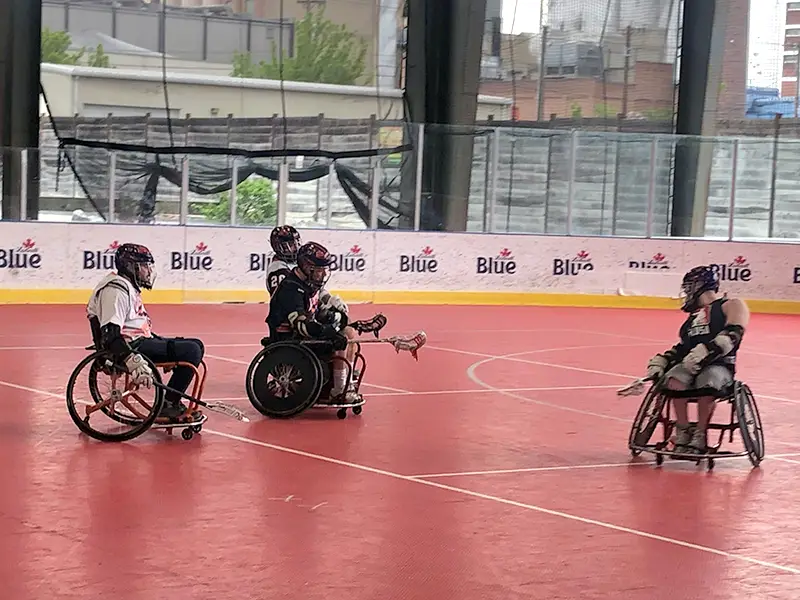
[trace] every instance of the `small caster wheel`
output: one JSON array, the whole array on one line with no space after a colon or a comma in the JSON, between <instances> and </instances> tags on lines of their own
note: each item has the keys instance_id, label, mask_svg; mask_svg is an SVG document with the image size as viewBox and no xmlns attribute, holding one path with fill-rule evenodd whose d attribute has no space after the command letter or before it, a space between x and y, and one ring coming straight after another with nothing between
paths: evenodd
<instances>
[{"instance_id":1,"label":"small caster wheel","mask_svg":"<svg viewBox=\"0 0 800 600\"><path fill-rule=\"evenodd\" d=\"M347 415L347 410L346 408L342 408L337 411L337 417L340 419L345 419Z\"/></svg>"},{"instance_id":2,"label":"small caster wheel","mask_svg":"<svg viewBox=\"0 0 800 600\"><path fill-rule=\"evenodd\" d=\"M194 425L196 426L192 426L191 429L194 433L200 433L202 430L202 425Z\"/></svg>"},{"instance_id":3,"label":"small caster wheel","mask_svg":"<svg viewBox=\"0 0 800 600\"><path fill-rule=\"evenodd\" d=\"M641 451L636 449L631 449L630 452L632 457L638 457L641 453Z\"/></svg>"},{"instance_id":4,"label":"small caster wheel","mask_svg":"<svg viewBox=\"0 0 800 600\"><path fill-rule=\"evenodd\" d=\"M656 454L656 460L655 458L656 464L656 465L660 466L663 464L664 458L662 454Z\"/></svg>"},{"instance_id":5,"label":"small caster wheel","mask_svg":"<svg viewBox=\"0 0 800 600\"><path fill-rule=\"evenodd\" d=\"M357 407L353 407L352 411L354 415L360 415L362 412L362 407L360 406L355 406Z\"/></svg>"},{"instance_id":6,"label":"small caster wheel","mask_svg":"<svg viewBox=\"0 0 800 600\"><path fill-rule=\"evenodd\" d=\"M186 428L182 430L181 435L184 440L191 440L193 437L194 433L191 428Z\"/></svg>"},{"instance_id":7,"label":"small caster wheel","mask_svg":"<svg viewBox=\"0 0 800 600\"><path fill-rule=\"evenodd\" d=\"M712 471L714 469L715 463L714 459L713 458L709 458L708 461L707 469L708 471Z\"/></svg>"}]
</instances>

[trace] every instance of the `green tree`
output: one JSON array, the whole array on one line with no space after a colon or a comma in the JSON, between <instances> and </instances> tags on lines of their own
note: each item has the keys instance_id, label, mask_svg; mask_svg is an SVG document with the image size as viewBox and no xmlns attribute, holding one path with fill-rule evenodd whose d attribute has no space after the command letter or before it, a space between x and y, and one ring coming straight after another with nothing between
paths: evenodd
<instances>
[{"instance_id":1,"label":"green tree","mask_svg":"<svg viewBox=\"0 0 800 600\"><path fill-rule=\"evenodd\" d=\"M338 25L324 17L324 7L308 12L297 24L295 32L295 53L290 57L284 49L283 80L346 85L355 85L366 71L367 42L349 30L343 25ZM249 53L236 53L233 62L232 77L281 80L280 60L277 46L273 41L271 62L262 61L254 63Z\"/></svg>"},{"instance_id":2,"label":"green tree","mask_svg":"<svg viewBox=\"0 0 800 600\"><path fill-rule=\"evenodd\" d=\"M87 54L87 48L83 47L76 51L72 52L68 49L72 43L72 39L69 33L62 31L53 31L46 27L41 32L41 63L76 65L81 64L83 57L87 55L87 65L91 67L111 68L110 60L101 43L92 51Z\"/></svg>"},{"instance_id":3,"label":"green tree","mask_svg":"<svg viewBox=\"0 0 800 600\"><path fill-rule=\"evenodd\" d=\"M236 223L240 225L269 225L274 223L277 213L277 202L273 184L267 179L261 177L248 179L238 184L236 190ZM230 192L224 192L219 194L217 202L200 205L198 212L208 220L215 223L229 223L231 210L230 205Z\"/></svg>"},{"instance_id":4,"label":"green tree","mask_svg":"<svg viewBox=\"0 0 800 600\"><path fill-rule=\"evenodd\" d=\"M53 31L46 27L41 31L41 62L45 63L75 65L79 63L85 53L85 48L73 53L69 51L72 40L70 35L63 31Z\"/></svg>"}]
</instances>

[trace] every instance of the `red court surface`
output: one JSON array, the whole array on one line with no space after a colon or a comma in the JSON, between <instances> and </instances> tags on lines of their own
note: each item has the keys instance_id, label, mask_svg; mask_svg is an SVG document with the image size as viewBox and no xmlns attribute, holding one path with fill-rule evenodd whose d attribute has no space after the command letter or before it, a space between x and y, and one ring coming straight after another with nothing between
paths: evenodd
<instances>
[{"instance_id":1,"label":"red court surface","mask_svg":"<svg viewBox=\"0 0 800 600\"><path fill-rule=\"evenodd\" d=\"M0 448L3 476L0 491L0 598L9 600L111 598L115 600L375 599L532 600L800 599L800 438L794 434L800 419L800 317L754 315L740 358L739 377L753 387L765 426L767 458L757 470L745 459L720 460L710 473L692 463L669 461L657 469L649 456L630 458L627 435L641 398L618 398L613 390L641 374L650 355L671 345L682 317L680 312L553 308L354 306L359 319L381 310L389 317L388 334L426 329L429 340L418 361L383 344L363 347L369 362L363 390L369 400L362 415L339 421L333 411L311 411L289 421L267 420L252 409L244 394L244 373L262 334L265 306L151 306L156 332L204 339L210 373L205 397L226 400L247 411L253 422L241 423L213 413L204 431L189 442L156 430L123 444L105 444L83 437L67 415L63 393L71 370L85 354L90 332L81 306L0 306Z\"/></svg>"}]
</instances>

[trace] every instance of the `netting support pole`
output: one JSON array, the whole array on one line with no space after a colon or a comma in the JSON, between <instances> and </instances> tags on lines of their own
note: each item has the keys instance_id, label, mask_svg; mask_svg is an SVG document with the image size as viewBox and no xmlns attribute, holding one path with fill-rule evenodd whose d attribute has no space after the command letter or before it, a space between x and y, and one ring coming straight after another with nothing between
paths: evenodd
<instances>
[{"instance_id":1,"label":"netting support pole","mask_svg":"<svg viewBox=\"0 0 800 600\"><path fill-rule=\"evenodd\" d=\"M414 231L420 231L422 209L422 194L423 172L424 149L425 133L425 124L417 124L418 131L417 140L416 165L415 188L414 217Z\"/></svg>"},{"instance_id":2,"label":"netting support pole","mask_svg":"<svg viewBox=\"0 0 800 600\"><path fill-rule=\"evenodd\" d=\"M116 151L111 151L109 155L109 171L108 194L108 211L107 220L110 224L115 222L116 206Z\"/></svg>"},{"instance_id":3,"label":"netting support pole","mask_svg":"<svg viewBox=\"0 0 800 600\"><path fill-rule=\"evenodd\" d=\"M186 225L188 218L188 202L189 180L189 156L184 156L182 160L181 171L181 181L180 202L179 221L180 225Z\"/></svg>"},{"instance_id":4,"label":"netting support pole","mask_svg":"<svg viewBox=\"0 0 800 600\"><path fill-rule=\"evenodd\" d=\"M379 201L380 197L380 188L382 176L382 172L380 158L375 164L373 171L373 180L372 193L370 205L370 229L377 230L378 228Z\"/></svg>"},{"instance_id":5,"label":"netting support pole","mask_svg":"<svg viewBox=\"0 0 800 600\"><path fill-rule=\"evenodd\" d=\"M335 175L335 163L332 162L329 166L329 169L327 183L327 192L326 215L326 228L330 229L332 225L333 207L333 182Z\"/></svg>"},{"instance_id":6,"label":"netting support pole","mask_svg":"<svg viewBox=\"0 0 800 600\"><path fill-rule=\"evenodd\" d=\"M279 183L277 203L277 226L281 226L286 225L288 192L289 174L289 166L285 158L284 159L279 168Z\"/></svg>"},{"instance_id":7,"label":"netting support pole","mask_svg":"<svg viewBox=\"0 0 800 600\"><path fill-rule=\"evenodd\" d=\"M731 187L729 209L728 240L732 241L734 237L735 213L735 205L736 189L738 177L738 164L739 140L735 139L733 143L732 156L732 164Z\"/></svg>"},{"instance_id":8,"label":"netting support pole","mask_svg":"<svg viewBox=\"0 0 800 600\"><path fill-rule=\"evenodd\" d=\"M230 225L237 225L237 194L238 170L237 157L233 157L232 161L231 170L230 208Z\"/></svg>"},{"instance_id":9,"label":"netting support pole","mask_svg":"<svg viewBox=\"0 0 800 600\"><path fill-rule=\"evenodd\" d=\"M30 160L23 178L22 155L16 156L23 149L39 149L39 116L41 19L42 9L41 2L30 0L1 0L0 5L0 148L4 149L2 156L2 218L6 220L37 220L39 211L39 170L38 151L35 155L36 160ZM27 197L24 208L20 204L23 186Z\"/></svg>"},{"instance_id":10,"label":"netting support pole","mask_svg":"<svg viewBox=\"0 0 800 600\"><path fill-rule=\"evenodd\" d=\"M724 15L717 14L717 0L692 0L683 3L680 73L680 83L678 89L678 106L675 130L676 134L688 136L700 136L708 132L708 126L713 131L716 103L721 72L722 55L724 51ZM703 142L698 138L679 140L676 146L671 223L671 236L690 237L693 232L702 234L704 227L702 216L708 198L702 198L703 190L707 190L707 177L710 166L710 148L703 151Z\"/></svg>"},{"instance_id":11,"label":"netting support pole","mask_svg":"<svg viewBox=\"0 0 800 600\"><path fill-rule=\"evenodd\" d=\"M20 220L22 221L27 220L28 210L27 212L28 198L28 164L29 150L26 148L22 148L20 154Z\"/></svg>"},{"instance_id":12,"label":"netting support pole","mask_svg":"<svg viewBox=\"0 0 800 600\"><path fill-rule=\"evenodd\" d=\"M489 190L484 217L484 232L492 233L494 230L494 219L496 203L498 183L499 155L501 129L494 128L491 135L491 160Z\"/></svg>"},{"instance_id":13,"label":"netting support pole","mask_svg":"<svg viewBox=\"0 0 800 600\"><path fill-rule=\"evenodd\" d=\"M568 236L572 235L573 225L573 209L575 190L575 185L577 154L577 138L578 134L577 130L572 130L570 142L570 162L569 169L568 192L566 212L567 219L566 227Z\"/></svg>"},{"instance_id":14,"label":"netting support pole","mask_svg":"<svg viewBox=\"0 0 800 600\"><path fill-rule=\"evenodd\" d=\"M653 229L655 198L657 167L658 138L657 136L651 141L650 158L650 166L649 181L647 203L647 213L646 236L649 240L653 235Z\"/></svg>"}]
</instances>

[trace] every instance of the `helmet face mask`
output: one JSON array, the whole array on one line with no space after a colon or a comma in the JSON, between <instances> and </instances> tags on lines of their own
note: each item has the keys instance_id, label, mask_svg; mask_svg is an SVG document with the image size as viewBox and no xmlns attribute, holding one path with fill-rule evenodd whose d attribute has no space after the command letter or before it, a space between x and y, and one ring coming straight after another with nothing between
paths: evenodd
<instances>
[{"instance_id":1,"label":"helmet face mask","mask_svg":"<svg viewBox=\"0 0 800 600\"><path fill-rule=\"evenodd\" d=\"M119 275L126 278L138 289L152 290L156 279L156 273L155 262L152 254L148 248L142 245L127 243L121 245L117 250L115 256L115 266Z\"/></svg>"},{"instance_id":2,"label":"helmet face mask","mask_svg":"<svg viewBox=\"0 0 800 600\"><path fill-rule=\"evenodd\" d=\"M684 276L681 286L681 291L679 296L682 301L681 309L685 312L692 313L700 309L700 297L707 292L717 292L719 289L719 275L711 266L700 266L692 269Z\"/></svg>"},{"instance_id":3,"label":"helmet face mask","mask_svg":"<svg viewBox=\"0 0 800 600\"><path fill-rule=\"evenodd\" d=\"M309 242L300 247L297 253L297 268L301 275L306 285L311 289L317 291L324 287L330 277L334 260L332 256L324 246L315 242Z\"/></svg>"},{"instance_id":4,"label":"helmet face mask","mask_svg":"<svg viewBox=\"0 0 800 600\"><path fill-rule=\"evenodd\" d=\"M299 233L294 227L287 225L274 228L270 235L270 244L276 259L291 263L296 262L301 240Z\"/></svg>"}]
</instances>

